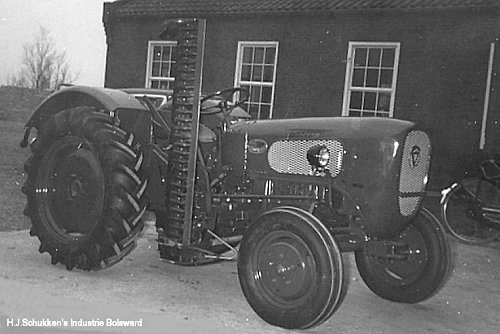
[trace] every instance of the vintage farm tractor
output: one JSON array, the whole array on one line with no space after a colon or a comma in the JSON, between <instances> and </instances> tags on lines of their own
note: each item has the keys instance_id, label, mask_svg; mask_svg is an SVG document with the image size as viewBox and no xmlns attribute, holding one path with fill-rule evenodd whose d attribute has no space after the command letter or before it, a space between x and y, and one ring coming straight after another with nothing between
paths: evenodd
<instances>
[{"instance_id":1,"label":"vintage farm tractor","mask_svg":"<svg viewBox=\"0 0 500 334\"><path fill-rule=\"evenodd\" d=\"M59 90L41 104L27 123L22 147L30 146L33 155L24 164L28 176L22 190L27 196L26 214L32 221L31 235L40 238L40 252L49 252L53 262L86 270L100 269L116 263L133 250L143 227L142 216L147 209L155 213L159 252L162 258L180 265L198 265L237 257L240 285L248 301L257 314L269 323L286 328L310 328L326 321L342 302L346 288L342 254L353 250L361 277L371 290L383 298L397 302L416 303L435 295L445 280L450 262L447 241L439 221L422 206L432 149L428 135L410 122L395 119L342 117L264 120L251 120L241 105L249 95L242 88L232 88L201 97L201 80L205 20L177 21L177 73L172 98L168 92L143 89L118 90L75 86ZM160 96L160 106L153 105Z\"/></svg>"}]
</instances>

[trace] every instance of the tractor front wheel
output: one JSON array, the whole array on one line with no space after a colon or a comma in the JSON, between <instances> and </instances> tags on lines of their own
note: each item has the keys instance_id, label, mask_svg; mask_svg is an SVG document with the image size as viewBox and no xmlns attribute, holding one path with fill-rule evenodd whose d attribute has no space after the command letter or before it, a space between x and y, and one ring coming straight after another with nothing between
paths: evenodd
<instances>
[{"instance_id":1,"label":"tractor front wheel","mask_svg":"<svg viewBox=\"0 0 500 334\"><path fill-rule=\"evenodd\" d=\"M374 256L363 251L357 251L355 255L357 267L364 282L374 293L385 299L397 302L410 303L416 303L426 300L435 294L443 285L448 276L450 265L450 251L444 230L439 221L432 213L423 207L409 225L390 241L406 249L405 255L400 258L395 259L388 256Z\"/></svg>"},{"instance_id":2,"label":"tractor front wheel","mask_svg":"<svg viewBox=\"0 0 500 334\"><path fill-rule=\"evenodd\" d=\"M304 329L316 326L328 319L342 302L345 289L342 257L337 243L321 222L305 211L290 207L279 207L262 214L246 231L241 244L238 263L238 274L241 287L246 298L250 305L259 316L270 324L290 329Z\"/></svg>"},{"instance_id":3,"label":"tractor front wheel","mask_svg":"<svg viewBox=\"0 0 500 334\"><path fill-rule=\"evenodd\" d=\"M38 237L41 243L39 251L51 254L53 264L60 262L70 269L75 267L86 270L99 269L109 266L119 261L136 247L136 240L143 227L141 217L146 208L144 193L147 183L143 167L143 155L132 134L128 134L109 116L89 107L77 107L57 113L40 126L37 139L31 144L32 155L25 164L25 169L28 175L23 190L28 200L25 213L32 221L31 235Z\"/></svg>"}]
</instances>

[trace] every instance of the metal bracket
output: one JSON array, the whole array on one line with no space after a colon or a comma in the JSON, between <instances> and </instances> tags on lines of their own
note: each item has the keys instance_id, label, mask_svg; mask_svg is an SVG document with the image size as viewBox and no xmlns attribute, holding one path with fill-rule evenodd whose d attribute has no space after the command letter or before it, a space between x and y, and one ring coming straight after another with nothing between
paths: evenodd
<instances>
[{"instance_id":1,"label":"metal bracket","mask_svg":"<svg viewBox=\"0 0 500 334\"><path fill-rule=\"evenodd\" d=\"M399 243L386 240L373 240L365 243L364 250L366 254L371 256L396 260L405 260L409 254L409 250L407 245Z\"/></svg>"}]
</instances>

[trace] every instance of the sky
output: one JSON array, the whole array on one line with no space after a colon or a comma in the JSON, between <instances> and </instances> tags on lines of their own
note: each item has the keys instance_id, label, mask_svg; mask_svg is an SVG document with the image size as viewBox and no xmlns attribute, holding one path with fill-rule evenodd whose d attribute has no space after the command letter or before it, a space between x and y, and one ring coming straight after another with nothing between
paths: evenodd
<instances>
[{"instance_id":1,"label":"sky","mask_svg":"<svg viewBox=\"0 0 500 334\"><path fill-rule=\"evenodd\" d=\"M77 80L73 83L102 87L104 83L104 74L106 54L106 45L104 28L102 22L102 11L104 2L113 2L113 0L0 0L0 86L6 84L6 80L9 75L15 75L21 67L23 52L23 44L31 42L39 31L41 25L50 31L58 50L65 50L71 73L79 73Z\"/></svg>"}]
</instances>

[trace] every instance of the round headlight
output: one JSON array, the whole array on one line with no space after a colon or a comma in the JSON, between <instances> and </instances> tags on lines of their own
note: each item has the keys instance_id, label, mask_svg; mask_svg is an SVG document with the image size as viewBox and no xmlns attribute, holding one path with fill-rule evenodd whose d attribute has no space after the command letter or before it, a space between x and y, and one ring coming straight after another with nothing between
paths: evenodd
<instances>
[{"instance_id":1,"label":"round headlight","mask_svg":"<svg viewBox=\"0 0 500 334\"><path fill-rule=\"evenodd\" d=\"M320 166L324 167L329 164L328 163L330 158L330 154L329 150L325 147L323 147L320 151L319 153L318 162Z\"/></svg>"},{"instance_id":2,"label":"round headlight","mask_svg":"<svg viewBox=\"0 0 500 334\"><path fill-rule=\"evenodd\" d=\"M323 169L328 165L330 157L330 153L327 147L323 145L317 145L310 148L307 153L307 158L309 163L314 170L319 169Z\"/></svg>"}]
</instances>

